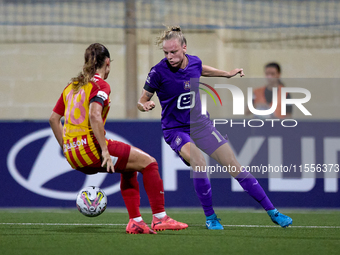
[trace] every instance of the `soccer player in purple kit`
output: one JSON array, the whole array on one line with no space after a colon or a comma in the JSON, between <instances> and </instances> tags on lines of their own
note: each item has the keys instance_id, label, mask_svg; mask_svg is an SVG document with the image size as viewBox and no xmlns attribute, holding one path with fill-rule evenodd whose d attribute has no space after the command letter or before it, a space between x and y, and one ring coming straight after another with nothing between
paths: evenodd
<instances>
[{"instance_id":1,"label":"soccer player in purple kit","mask_svg":"<svg viewBox=\"0 0 340 255\"><path fill-rule=\"evenodd\" d=\"M165 56L161 61L150 70L137 106L140 111L148 111L154 108L155 104L151 99L154 93L157 92L162 109L162 128L165 140L184 162L193 168L193 176L194 188L202 206L206 217L206 228L211 229L224 229L215 213L212 204L212 196L211 185L206 172L194 171L207 165L200 149L213 158L223 166L235 166L238 171L230 173L240 184L245 191L258 202L266 210L272 221L282 227L286 227L292 224L292 219L280 213L273 205L256 179L251 173L245 171L238 162L226 139L217 131L209 117L201 114L201 105L198 80L200 76L211 77L223 77L230 78L237 75L244 76L243 69L235 69L229 72L219 70L209 66L203 65L201 60L196 56L186 54L187 48L187 42L179 26L167 28L159 38L158 45L162 45Z\"/></svg>"}]
</instances>

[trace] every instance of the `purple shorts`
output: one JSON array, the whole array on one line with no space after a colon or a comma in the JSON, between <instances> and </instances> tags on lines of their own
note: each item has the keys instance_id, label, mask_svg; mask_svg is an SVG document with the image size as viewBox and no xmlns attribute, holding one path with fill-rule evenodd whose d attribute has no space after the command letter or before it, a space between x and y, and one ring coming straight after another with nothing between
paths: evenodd
<instances>
[{"instance_id":1,"label":"purple shorts","mask_svg":"<svg viewBox=\"0 0 340 255\"><path fill-rule=\"evenodd\" d=\"M171 148L175 151L185 164L189 166L190 164L181 157L179 153L183 145L189 142L193 143L200 149L207 154L210 155L218 148L222 145L228 142L228 138L222 136L219 132L213 125L212 121L209 120L193 125L186 127L175 128L166 130L163 130L164 137L165 141L169 144Z\"/></svg>"}]
</instances>

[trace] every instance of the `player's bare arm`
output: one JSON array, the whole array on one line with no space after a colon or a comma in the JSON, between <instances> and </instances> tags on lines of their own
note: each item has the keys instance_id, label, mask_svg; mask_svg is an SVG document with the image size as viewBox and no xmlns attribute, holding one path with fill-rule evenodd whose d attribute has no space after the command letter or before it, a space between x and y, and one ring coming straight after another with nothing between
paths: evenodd
<instances>
[{"instance_id":1,"label":"player's bare arm","mask_svg":"<svg viewBox=\"0 0 340 255\"><path fill-rule=\"evenodd\" d=\"M241 68L237 68L230 71L229 72L222 70L217 69L213 67L205 65L202 65L202 73L201 75L205 77L221 77L230 78L235 76L240 73L240 77L243 77L244 75L243 69Z\"/></svg>"},{"instance_id":2,"label":"player's bare arm","mask_svg":"<svg viewBox=\"0 0 340 255\"><path fill-rule=\"evenodd\" d=\"M155 93L148 92L147 90L143 89L141 96L138 102L137 107L140 111L145 112L145 111L147 112L155 108L155 104L151 99L154 94Z\"/></svg>"},{"instance_id":3,"label":"player's bare arm","mask_svg":"<svg viewBox=\"0 0 340 255\"><path fill-rule=\"evenodd\" d=\"M103 107L100 104L96 103L92 103L90 104L89 115L90 123L94 134L99 144L102 151L102 167L106 166L107 170L107 172L114 172L114 166L108 150L105 137L105 133L103 121L102 116L102 111Z\"/></svg>"},{"instance_id":4,"label":"player's bare arm","mask_svg":"<svg viewBox=\"0 0 340 255\"><path fill-rule=\"evenodd\" d=\"M63 125L62 127L61 119L63 116L58 114L53 111L49 119L49 122L55 136L58 142L61 147L62 149L63 147Z\"/></svg>"}]
</instances>

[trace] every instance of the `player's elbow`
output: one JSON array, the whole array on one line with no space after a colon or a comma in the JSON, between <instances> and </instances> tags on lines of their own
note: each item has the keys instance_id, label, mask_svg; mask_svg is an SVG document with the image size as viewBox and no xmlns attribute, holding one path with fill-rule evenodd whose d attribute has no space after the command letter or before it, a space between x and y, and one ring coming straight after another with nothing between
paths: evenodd
<instances>
[{"instance_id":1,"label":"player's elbow","mask_svg":"<svg viewBox=\"0 0 340 255\"><path fill-rule=\"evenodd\" d=\"M60 120L59 115L58 115L54 112L52 112L51 117L50 115L49 122L50 126L54 126L53 125L58 123Z\"/></svg>"},{"instance_id":2,"label":"player's elbow","mask_svg":"<svg viewBox=\"0 0 340 255\"><path fill-rule=\"evenodd\" d=\"M207 76L207 72L203 70L202 69L201 76L206 77Z\"/></svg>"},{"instance_id":3,"label":"player's elbow","mask_svg":"<svg viewBox=\"0 0 340 255\"><path fill-rule=\"evenodd\" d=\"M95 108L96 107L94 107L90 109L89 114L89 120L91 124L91 125L95 123L103 122L101 112L100 110Z\"/></svg>"},{"instance_id":4,"label":"player's elbow","mask_svg":"<svg viewBox=\"0 0 340 255\"><path fill-rule=\"evenodd\" d=\"M50 116L49 121L50 126L52 126L53 122L53 120L52 116Z\"/></svg>"},{"instance_id":5,"label":"player's elbow","mask_svg":"<svg viewBox=\"0 0 340 255\"><path fill-rule=\"evenodd\" d=\"M101 121L101 118L100 114L99 114L96 112L90 111L89 113L89 117L90 123L93 123Z\"/></svg>"}]
</instances>

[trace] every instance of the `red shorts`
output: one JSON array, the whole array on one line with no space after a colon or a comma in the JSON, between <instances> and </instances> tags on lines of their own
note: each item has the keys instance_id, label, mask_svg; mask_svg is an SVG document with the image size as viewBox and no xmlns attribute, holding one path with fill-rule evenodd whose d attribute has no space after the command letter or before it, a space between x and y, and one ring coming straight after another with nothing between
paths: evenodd
<instances>
[{"instance_id":1,"label":"red shorts","mask_svg":"<svg viewBox=\"0 0 340 255\"><path fill-rule=\"evenodd\" d=\"M108 150L111 156L117 157L117 160L114 166L115 172L120 172L125 171L128 160L130 154L131 146L129 145L119 141L115 141L110 139L111 140L107 140L108 142ZM99 172L107 172L106 168L101 167L101 162L99 162L95 163L95 164L80 168L75 169L86 174L95 174Z\"/></svg>"}]
</instances>

